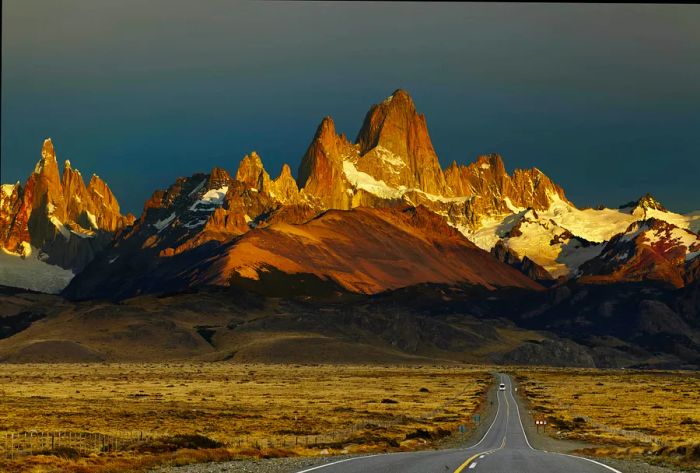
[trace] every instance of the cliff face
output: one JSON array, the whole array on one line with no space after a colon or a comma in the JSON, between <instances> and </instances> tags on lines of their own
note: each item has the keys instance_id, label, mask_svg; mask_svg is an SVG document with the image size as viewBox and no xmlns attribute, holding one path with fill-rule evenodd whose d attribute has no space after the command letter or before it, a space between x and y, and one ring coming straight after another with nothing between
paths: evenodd
<instances>
[{"instance_id":1,"label":"cliff face","mask_svg":"<svg viewBox=\"0 0 700 473\"><path fill-rule=\"evenodd\" d=\"M392 187L404 186L418 189L427 193L442 196L449 196L451 193L447 185L428 132L425 116L417 113L413 100L406 91L399 89L381 103L372 106L366 116L356 141L359 148L360 157L357 161L357 168Z\"/></svg>"},{"instance_id":2,"label":"cliff face","mask_svg":"<svg viewBox=\"0 0 700 473\"><path fill-rule=\"evenodd\" d=\"M336 135L334 121L329 117L325 117L318 127L313 139L301 161L298 173L299 184L305 195L309 196L323 208L349 209L351 205L350 185L344 171L344 160L356 155L357 151L344 135Z\"/></svg>"},{"instance_id":3,"label":"cliff face","mask_svg":"<svg viewBox=\"0 0 700 473\"><path fill-rule=\"evenodd\" d=\"M496 154L481 156L474 163L459 166L455 161L443 171L430 139L424 115L418 113L410 95L405 90L397 90L381 103L373 105L367 113L354 145L348 142L344 135L337 135L332 119L327 117L323 120L302 160L299 170L299 182L303 195L308 196L321 208L346 209L360 206L381 207L393 207L399 205L423 205L440 214L446 215L451 223L474 229L479 227L484 218L512 213L514 208L546 209L557 199L570 205L562 189L537 169L517 170L509 176L500 156Z\"/></svg>"},{"instance_id":4,"label":"cliff face","mask_svg":"<svg viewBox=\"0 0 700 473\"><path fill-rule=\"evenodd\" d=\"M526 170L516 169L511 176L507 173L501 156L497 154L479 156L475 163L459 166L454 162L445 170L446 180L448 185L456 196L464 196L469 197L467 214L472 225L477 225L482 217L510 213L514 207L542 210L547 209L551 206L555 198L570 204L562 189L543 173L536 168Z\"/></svg>"},{"instance_id":5,"label":"cliff face","mask_svg":"<svg viewBox=\"0 0 700 473\"><path fill-rule=\"evenodd\" d=\"M3 198L0 207L0 246L11 252L26 252L26 245L42 250L47 256L47 261L65 268L78 270L85 266L111 239L111 234L134 222L134 217L121 215L118 202L106 183L94 175L87 188L79 171L72 168L70 162L66 161L62 178L59 172L55 151L52 140L48 139L43 142L40 160L23 187L17 184L11 188L3 185Z\"/></svg>"}]
</instances>

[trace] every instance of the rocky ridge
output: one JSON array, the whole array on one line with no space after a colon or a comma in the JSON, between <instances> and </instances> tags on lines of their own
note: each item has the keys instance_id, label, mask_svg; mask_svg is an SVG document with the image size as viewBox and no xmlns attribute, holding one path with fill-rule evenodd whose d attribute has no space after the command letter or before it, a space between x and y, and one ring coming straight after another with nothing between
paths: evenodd
<instances>
[{"instance_id":1,"label":"rocky ridge","mask_svg":"<svg viewBox=\"0 0 700 473\"><path fill-rule=\"evenodd\" d=\"M60 174L52 141L48 139L43 142L40 160L23 186L18 183L13 186L4 185L0 205L0 246L4 251L26 257L30 256L33 248L40 251L42 260L61 267L80 271L110 240L113 233L129 225L134 220L134 216L121 214L118 202L106 183L94 174L86 187L79 170L72 168L70 162L66 161L62 177Z\"/></svg>"},{"instance_id":2,"label":"rocky ridge","mask_svg":"<svg viewBox=\"0 0 700 473\"><path fill-rule=\"evenodd\" d=\"M45 143L39 165L25 186L4 185L0 201L0 236L6 249L20 253L26 245L53 249L52 263L80 268L108 243L112 259L120 256L114 249L128 253L143 252L145 258L167 258L206 246L225 244L250 232L280 224L303 225L330 210L349 210L359 208L392 209L399 213L407 207L427 209L482 249L534 279L550 285L552 280L591 276L609 266L601 263L606 246L635 223L655 219L696 234L700 227L700 214L682 215L671 212L649 195L616 209L578 209L567 198L562 188L537 168L507 171L500 154L483 155L465 166L453 162L443 171L429 135L425 116L419 113L409 93L400 89L368 110L354 144L337 132L332 117L323 118L301 160L296 180L286 163L274 180L265 168L261 157L254 151L242 158L234 175L222 167L178 179L168 189L155 191L146 203L138 221L121 215L114 195L103 181L94 175L86 187L80 173L67 162L61 180L51 141ZM66 244L73 233L93 238L86 257L74 258L77 251ZM672 277L675 287L696 273L695 252L688 252L687 268ZM111 244L109 234L119 234Z\"/></svg>"}]
</instances>

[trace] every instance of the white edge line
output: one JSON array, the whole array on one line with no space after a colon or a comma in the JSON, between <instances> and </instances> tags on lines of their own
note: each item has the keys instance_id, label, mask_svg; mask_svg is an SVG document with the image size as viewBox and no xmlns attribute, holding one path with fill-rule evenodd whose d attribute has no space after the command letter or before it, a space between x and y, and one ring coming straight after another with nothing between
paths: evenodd
<instances>
[{"instance_id":1,"label":"white edge line","mask_svg":"<svg viewBox=\"0 0 700 473\"><path fill-rule=\"evenodd\" d=\"M484 435L477 444L474 445L465 449L470 449L478 447L485 439L495 424L496 420L498 419L498 415L500 411L500 404L501 404L498 398L498 391L499 393L498 389L496 392L497 398L497 411L491 424ZM303 472L298 472L301 473Z\"/></svg>"},{"instance_id":2,"label":"white edge line","mask_svg":"<svg viewBox=\"0 0 700 473\"><path fill-rule=\"evenodd\" d=\"M374 457L382 454L374 454L370 455L345 459L317 466L303 470L298 471L297 473L304 473L320 469L341 463L356 460L364 459Z\"/></svg>"},{"instance_id":3,"label":"white edge line","mask_svg":"<svg viewBox=\"0 0 700 473\"><path fill-rule=\"evenodd\" d=\"M544 450L540 450L546 453L555 454L588 461L603 467L607 469L616 473L623 473L618 470L612 467L591 459L584 457L561 453L555 452L551 452ZM531 445L528 439L522 422L518 405L517 401L514 397L512 390L512 380L511 382L511 388L509 391L512 398L515 404L521 426L526 442L530 448L530 449L535 450Z\"/></svg>"},{"instance_id":4,"label":"white edge line","mask_svg":"<svg viewBox=\"0 0 700 473\"><path fill-rule=\"evenodd\" d=\"M512 381L509 376L508 376L510 383L510 387L509 391L510 395L514 402L518 416L518 419L525 439L528 446L531 450L535 450L530 443L526 433L522 422L521 415L519 409L518 403L513 394L513 390Z\"/></svg>"},{"instance_id":5,"label":"white edge line","mask_svg":"<svg viewBox=\"0 0 700 473\"><path fill-rule=\"evenodd\" d=\"M618 470L610 466L589 458L573 455L555 452L545 452L547 453L560 455L569 457L588 461L603 467L607 469L616 473L623 473Z\"/></svg>"}]
</instances>

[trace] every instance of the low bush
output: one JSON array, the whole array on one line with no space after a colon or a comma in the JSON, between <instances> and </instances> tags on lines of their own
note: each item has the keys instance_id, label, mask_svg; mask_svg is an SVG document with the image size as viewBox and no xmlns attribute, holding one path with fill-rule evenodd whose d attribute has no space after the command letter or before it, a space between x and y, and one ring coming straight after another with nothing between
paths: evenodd
<instances>
[{"instance_id":1,"label":"low bush","mask_svg":"<svg viewBox=\"0 0 700 473\"><path fill-rule=\"evenodd\" d=\"M196 434L194 435L179 435L160 437L135 444L131 449L143 453L158 453L173 452L182 449L190 449L194 450L201 449L214 449L224 447L222 443L205 436Z\"/></svg>"}]
</instances>

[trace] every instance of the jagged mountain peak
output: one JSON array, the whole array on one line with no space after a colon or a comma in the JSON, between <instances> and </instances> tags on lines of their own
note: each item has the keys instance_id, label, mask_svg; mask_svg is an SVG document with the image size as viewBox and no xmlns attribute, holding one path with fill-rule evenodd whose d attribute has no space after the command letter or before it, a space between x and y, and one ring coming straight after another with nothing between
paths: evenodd
<instances>
[{"instance_id":1,"label":"jagged mountain peak","mask_svg":"<svg viewBox=\"0 0 700 473\"><path fill-rule=\"evenodd\" d=\"M497 176L507 176L507 172L502 157L496 153L487 154L478 156L477 160L466 167L476 174L488 173Z\"/></svg>"},{"instance_id":2,"label":"jagged mountain peak","mask_svg":"<svg viewBox=\"0 0 700 473\"><path fill-rule=\"evenodd\" d=\"M335 140L338 136L336 132L335 124L333 118L330 116L325 116L322 120L318 126L314 137L314 141L318 141L326 144L330 140Z\"/></svg>"},{"instance_id":3,"label":"jagged mountain peak","mask_svg":"<svg viewBox=\"0 0 700 473\"><path fill-rule=\"evenodd\" d=\"M625 204L619 206L619 209L630 209L655 210L666 212L668 210L650 193L646 193L636 200L631 201Z\"/></svg>"},{"instance_id":4,"label":"jagged mountain peak","mask_svg":"<svg viewBox=\"0 0 700 473\"><path fill-rule=\"evenodd\" d=\"M349 209L351 205L351 198L347 192L349 184L343 168L343 163L346 158L357 153L355 147L347 141L344 135L337 135L332 117L325 116L318 127L315 134L300 163L298 173L298 184L306 196L313 198L320 205L326 208Z\"/></svg>"},{"instance_id":5,"label":"jagged mountain peak","mask_svg":"<svg viewBox=\"0 0 700 473\"><path fill-rule=\"evenodd\" d=\"M42 158L47 159L56 159L55 156L55 152L53 144L51 138L46 138L43 143L41 152Z\"/></svg>"},{"instance_id":6,"label":"jagged mountain peak","mask_svg":"<svg viewBox=\"0 0 700 473\"><path fill-rule=\"evenodd\" d=\"M255 150L248 155L244 156L239 165L236 175L236 180L244 183L250 187L262 192L268 192L270 184L270 177L264 167L262 160Z\"/></svg>"},{"instance_id":7,"label":"jagged mountain peak","mask_svg":"<svg viewBox=\"0 0 700 473\"><path fill-rule=\"evenodd\" d=\"M361 158L357 160L357 169L394 188L402 186L415 189L437 196L448 195L449 190L428 132L425 116L417 113L413 100L406 91L399 89L389 98L378 104L374 104L367 113L357 137L356 144Z\"/></svg>"},{"instance_id":8,"label":"jagged mountain peak","mask_svg":"<svg viewBox=\"0 0 700 473\"><path fill-rule=\"evenodd\" d=\"M79 171L73 168L70 160L65 160L62 176L59 171L54 144L48 137L42 144L41 157L24 186L16 186L10 198L0 206L0 247L11 252L17 252L25 257L31 256L34 252L27 252L27 248L38 248L42 257L41 262L76 271L81 269L110 241L111 233L133 222L133 216L125 217L120 214L116 199L106 183L94 174L87 188Z\"/></svg>"},{"instance_id":9,"label":"jagged mountain peak","mask_svg":"<svg viewBox=\"0 0 700 473\"><path fill-rule=\"evenodd\" d=\"M432 144L429 139L424 117L417 114L414 102L408 93L401 89L399 89L382 102L371 106L365 117L363 124L355 141L360 146L360 153L364 154L377 146L382 146L396 154L406 156L409 151L408 140L427 139L427 143L420 143L428 146L432 151Z\"/></svg>"},{"instance_id":10,"label":"jagged mountain peak","mask_svg":"<svg viewBox=\"0 0 700 473\"><path fill-rule=\"evenodd\" d=\"M209 189L219 188L226 185L231 181L231 177L229 173L226 169L216 166L212 168L207 180Z\"/></svg>"},{"instance_id":11,"label":"jagged mountain peak","mask_svg":"<svg viewBox=\"0 0 700 473\"><path fill-rule=\"evenodd\" d=\"M407 90L399 88L395 90L392 94L387 97L379 104L376 106L383 106L395 108L402 108L407 110L411 110L415 112L415 105L411 96Z\"/></svg>"},{"instance_id":12,"label":"jagged mountain peak","mask_svg":"<svg viewBox=\"0 0 700 473\"><path fill-rule=\"evenodd\" d=\"M291 168L288 163L283 163L280 174L278 178L284 176L288 176L293 177L292 174Z\"/></svg>"}]
</instances>

